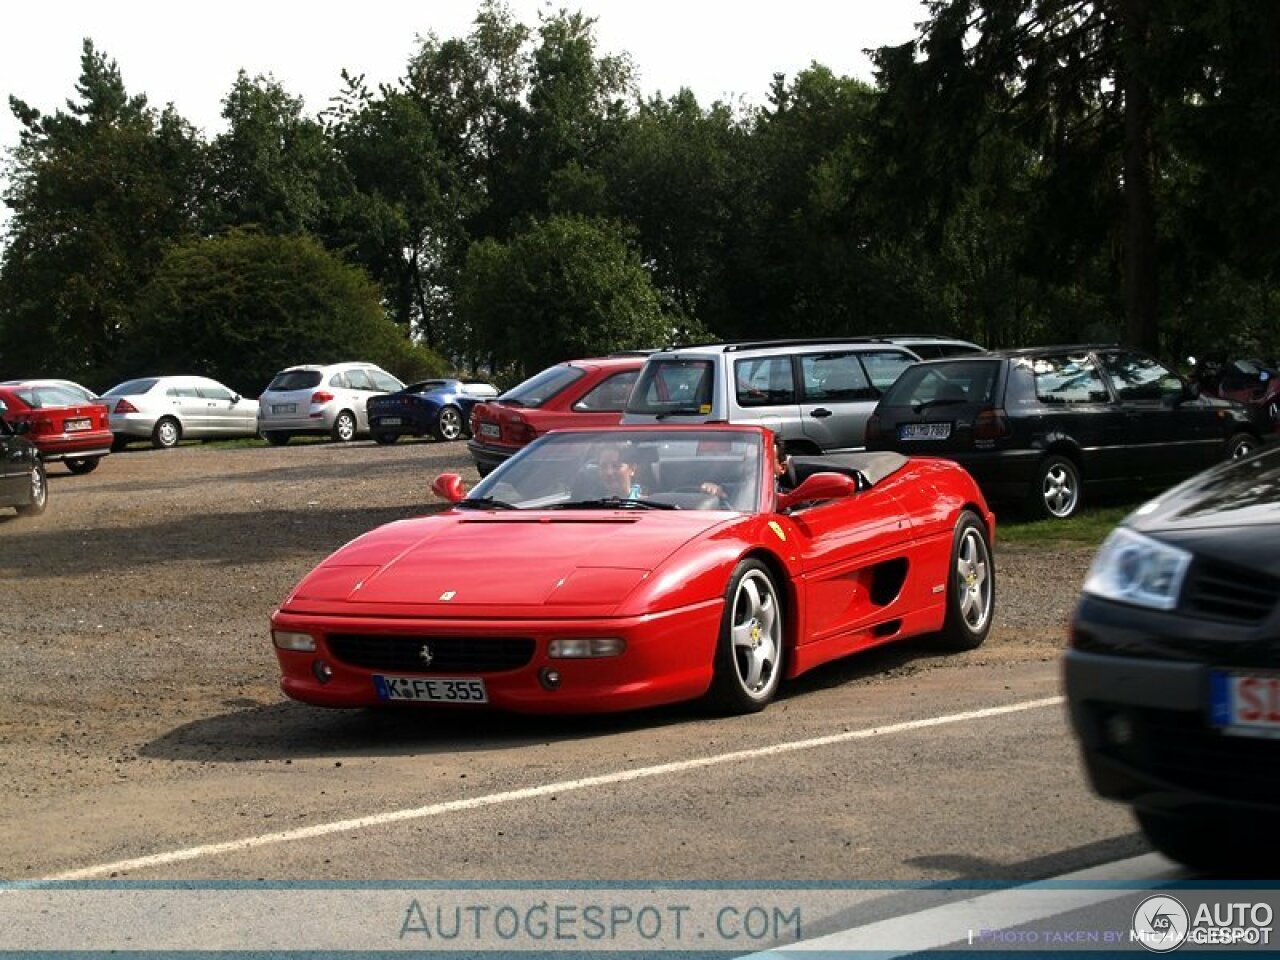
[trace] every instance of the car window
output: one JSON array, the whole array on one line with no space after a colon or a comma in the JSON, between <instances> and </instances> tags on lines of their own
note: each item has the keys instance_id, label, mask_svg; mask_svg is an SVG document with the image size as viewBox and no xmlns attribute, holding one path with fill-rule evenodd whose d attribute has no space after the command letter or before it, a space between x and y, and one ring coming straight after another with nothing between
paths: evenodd
<instances>
[{"instance_id":1,"label":"car window","mask_svg":"<svg viewBox=\"0 0 1280 960\"><path fill-rule=\"evenodd\" d=\"M917 361L915 355L901 350L870 350L857 352L857 357L861 362L872 385L880 392L887 390L897 379L899 375Z\"/></svg>"},{"instance_id":2,"label":"car window","mask_svg":"<svg viewBox=\"0 0 1280 960\"><path fill-rule=\"evenodd\" d=\"M267 391L287 392L314 388L321 383L321 372L314 370L292 370L278 373L267 387Z\"/></svg>"},{"instance_id":3,"label":"car window","mask_svg":"<svg viewBox=\"0 0 1280 960\"><path fill-rule=\"evenodd\" d=\"M640 370L630 370L612 375L597 385L573 405L572 409L581 412L621 412L625 406L627 399L638 376Z\"/></svg>"},{"instance_id":4,"label":"car window","mask_svg":"<svg viewBox=\"0 0 1280 960\"><path fill-rule=\"evenodd\" d=\"M880 392L874 388L854 353L848 352L841 354L819 354L803 356L800 360L805 401L810 402L837 402L876 399Z\"/></svg>"},{"instance_id":5,"label":"car window","mask_svg":"<svg viewBox=\"0 0 1280 960\"><path fill-rule=\"evenodd\" d=\"M228 389L220 385L207 383L203 383L197 386L198 394L206 399L210 399L231 401L233 397L233 393Z\"/></svg>"},{"instance_id":6,"label":"car window","mask_svg":"<svg viewBox=\"0 0 1280 960\"><path fill-rule=\"evenodd\" d=\"M976 359L917 364L905 369L897 381L889 388L881 402L885 406L910 406L915 407L942 402L965 402L979 404L992 404L1001 362L993 359Z\"/></svg>"},{"instance_id":7,"label":"car window","mask_svg":"<svg viewBox=\"0 0 1280 960\"><path fill-rule=\"evenodd\" d=\"M710 413L715 375L715 363L712 359L672 357L650 359L644 366L626 405L627 412L645 414Z\"/></svg>"},{"instance_id":8,"label":"car window","mask_svg":"<svg viewBox=\"0 0 1280 960\"><path fill-rule=\"evenodd\" d=\"M346 377L348 387L352 389L363 391L372 392L376 389L368 371L364 369L357 368L347 371Z\"/></svg>"},{"instance_id":9,"label":"car window","mask_svg":"<svg viewBox=\"0 0 1280 960\"><path fill-rule=\"evenodd\" d=\"M763 406L797 402L792 361L789 355L741 358L734 361L735 383L735 393L738 404L744 407Z\"/></svg>"},{"instance_id":10,"label":"car window","mask_svg":"<svg viewBox=\"0 0 1280 960\"><path fill-rule=\"evenodd\" d=\"M1149 401L1180 397L1183 393L1183 383L1179 377L1151 358L1144 355L1126 351L1112 351L1101 354L1102 365L1110 379L1118 397L1122 402Z\"/></svg>"},{"instance_id":11,"label":"car window","mask_svg":"<svg viewBox=\"0 0 1280 960\"><path fill-rule=\"evenodd\" d=\"M397 392L404 388L403 384L395 377L379 369L367 369L367 373L373 385L373 389L382 392ZM438 381L443 386L444 381Z\"/></svg>"},{"instance_id":12,"label":"car window","mask_svg":"<svg viewBox=\"0 0 1280 960\"><path fill-rule=\"evenodd\" d=\"M1066 354L1037 357L1032 361L1037 401L1050 404L1091 403L1108 402L1110 397L1106 385L1093 361L1088 354Z\"/></svg>"},{"instance_id":13,"label":"car window","mask_svg":"<svg viewBox=\"0 0 1280 960\"><path fill-rule=\"evenodd\" d=\"M158 382L158 378L141 378L124 382L108 390L104 396L123 396L144 394L150 391Z\"/></svg>"},{"instance_id":14,"label":"car window","mask_svg":"<svg viewBox=\"0 0 1280 960\"><path fill-rule=\"evenodd\" d=\"M166 395L172 397L195 398L201 396L194 385L187 384L170 386L166 390Z\"/></svg>"}]
</instances>

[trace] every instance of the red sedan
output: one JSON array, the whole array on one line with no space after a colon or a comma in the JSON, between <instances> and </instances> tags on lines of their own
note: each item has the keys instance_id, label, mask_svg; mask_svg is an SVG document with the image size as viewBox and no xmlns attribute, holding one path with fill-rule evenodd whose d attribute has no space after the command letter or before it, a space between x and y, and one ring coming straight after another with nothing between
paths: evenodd
<instances>
[{"instance_id":1,"label":"red sedan","mask_svg":"<svg viewBox=\"0 0 1280 960\"><path fill-rule=\"evenodd\" d=\"M492 400L476 405L471 412L469 450L482 477L534 439L552 430L617 425L620 421L628 396L644 362L644 355L639 353L569 361L549 367Z\"/></svg>"},{"instance_id":2,"label":"red sedan","mask_svg":"<svg viewBox=\"0 0 1280 960\"><path fill-rule=\"evenodd\" d=\"M0 385L0 398L7 407L3 417L12 425L27 423L25 436L33 443L43 462L63 461L73 474L86 474L97 468L100 460L111 452L113 436L109 427L107 406L82 387L66 381L32 381L10 382Z\"/></svg>"},{"instance_id":3,"label":"red sedan","mask_svg":"<svg viewBox=\"0 0 1280 960\"><path fill-rule=\"evenodd\" d=\"M531 712L619 711L709 696L723 712L742 713L764 709L783 681L839 657L916 635L933 634L949 649L976 648L988 634L994 612L993 517L971 477L951 462L886 454L850 454L792 460L792 488L776 486L772 433L759 426L704 425L554 432L527 447L466 494L457 474L439 476L433 488L451 504L444 512L381 526L339 549L302 580L273 615L270 626L287 696L330 708L420 703Z\"/></svg>"}]
</instances>

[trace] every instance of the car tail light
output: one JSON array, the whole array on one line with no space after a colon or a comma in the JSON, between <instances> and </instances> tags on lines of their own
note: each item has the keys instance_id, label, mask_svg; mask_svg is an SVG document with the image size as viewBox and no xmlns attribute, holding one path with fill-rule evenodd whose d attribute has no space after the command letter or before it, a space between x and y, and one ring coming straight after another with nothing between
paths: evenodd
<instances>
[{"instance_id":1,"label":"car tail light","mask_svg":"<svg viewBox=\"0 0 1280 960\"><path fill-rule=\"evenodd\" d=\"M878 415L872 414L865 423L865 442L869 442L879 440L882 435L882 431L880 419Z\"/></svg>"},{"instance_id":2,"label":"car tail light","mask_svg":"<svg viewBox=\"0 0 1280 960\"><path fill-rule=\"evenodd\" d=\"M520 444L526 444L533 441L537 435L536 431L533 426L523 419L516 418L509 422L508 426L510 435L513 442Z\"/></svg>"},{"instance_id":3,"label":"car tail light","mask_svg":"<svg viewBox=\"0 0 1280 960\"><path fill-rule=\"evenodd\" d=\"M125 414L138 412L137 408L130 402L126 399L121 399L116 402L114 410L115 414Z\"/></svg>"},{"instance_id":4,"label":"car tail light","mask_svg":"<svg viewBox=\"0 0 1280 960\"><path fill-rule=\"evenodd\" d=\"M322 405L331 402L335 397L331 392L325 391L316 391L311 397L310 402L314 405Z\"/></svg>"},{"instance_id":5,"label":"car tail light","mask_svg":"<svg viewBox=\"0 0 1280 960\"><path fill-rule=\"evenodd\" d=\"M973 436L975 440L996 440L1010 436L1011 431L1006 413L1002 408L993 408L993 409L981 411L975 419L973 429Z\"/></svg>"}]
</instances>

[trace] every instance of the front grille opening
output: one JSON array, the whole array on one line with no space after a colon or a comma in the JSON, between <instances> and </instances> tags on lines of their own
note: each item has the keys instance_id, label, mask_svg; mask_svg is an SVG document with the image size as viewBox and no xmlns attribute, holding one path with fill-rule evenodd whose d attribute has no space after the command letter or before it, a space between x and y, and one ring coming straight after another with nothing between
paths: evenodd
<instances>
[{"instance_id":1,"label":"front grille opening","mask_svg":"<svg viewBox=\"0 0 1280 960\"><path fill-rule=\"evenodd\" d=\"M525 667L532 660L537 642L532 637L473 637L348 633L334 633L325 638L335 659L349 665L367 669L410 672L416 674L496 673Z\"/></svg>"},{"instance_id":2,"label":"front grille opening","mask_svg":"<svg viewBox=\"0 0 1280 960\"><path fill-rule=\"evenodd\" d=\"M1199 559L1191 569L1183 593L1183 606L1188 613L1205 618L1241 623L1258 623L1269 615L1280 596L1280 583L1274 578L1258 572L1213 561Z\"/></svg>"}]
</instances>

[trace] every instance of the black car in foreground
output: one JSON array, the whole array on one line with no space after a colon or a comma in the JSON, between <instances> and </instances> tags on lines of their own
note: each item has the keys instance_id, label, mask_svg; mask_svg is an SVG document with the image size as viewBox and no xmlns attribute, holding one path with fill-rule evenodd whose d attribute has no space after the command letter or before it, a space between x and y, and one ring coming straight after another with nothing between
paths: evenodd
<instances>
[{"instance_id":1,"label":"black car in foreground","mask_svg":"<svg viewBox=\"0 0 1280 960\"><path fill-rule=\"evenodd\" d=\"M1098 550L1075 611L1064 666L1066 695L1090 780L1102 796L1130 804L1151 844L1171 858L1195 868L1274 876L1280 806L1280 543L1280 450L1272 448L1249 458L1214 468L1155 498L1129 515Z\"/></svg>"},{"instance_id":2,"label":"black car in foreground","mask_svg":"<svg viewBox=\"0 0 1280 960\"><path fill-rule=\"evenodd\" d=\"M43 512L47 503L48 489L45 468L33 443L20 434L28 428L25 423L16 429L0 416L0 507L13 507L21 515L35 515ZM5 404L0 401L0 415L5 411Z\"/></svg>"},{"instance_id":3,"label":"black car in foreground","mask_svg":"<svg viewBox=\"0 0 1280 960\"><path fill-rule=\"evenodd\" d=\"M1240 404L1208 396L1151 357L1138 351L1111 344L1028 348L928 361L906 368L879 401L866 427L866 448L951 459L966 467L991 502L1024 504L1037 514L1064 519L1079 510L1086 490L1141 484L1168 486L1226 459L1241 457L1261 445L1263 432L1254 415Z\"/></svg>"}]
</instances>

